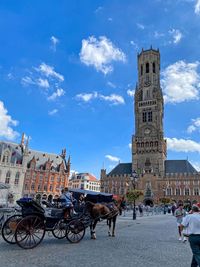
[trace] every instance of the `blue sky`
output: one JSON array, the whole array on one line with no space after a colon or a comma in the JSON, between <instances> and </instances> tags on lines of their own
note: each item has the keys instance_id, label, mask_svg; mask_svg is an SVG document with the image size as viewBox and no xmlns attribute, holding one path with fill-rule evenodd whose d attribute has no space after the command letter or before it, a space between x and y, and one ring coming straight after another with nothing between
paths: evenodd
<instances>
[{"instance_id":1,"label":"blue sky","mask_svg":"<svg viewBox=\"0 0 200 267\"><path fill-rule=\"evenodd\" d=\"M14 142L20 142L20 137L23 132L30 137L30 145L32 149L53 153L60 153L64 147L71 158L71 169L75 171L93 173L98 179L100 175L100 169L104 166L108 172L119 162L131 162L131 152L130 147L131 137L134 132L133 98L137 76L137 54L142 48L147 49L152 45L155 49L159 48L161 55L161 81L165 102L164 130L168 145L168 159L188 159L200 170L200 99L200 0L111 0L107 1L87 0L32 1L2 0L0 4L0 134L0 140L10 140Z\"/></svg>"}]
</instances>

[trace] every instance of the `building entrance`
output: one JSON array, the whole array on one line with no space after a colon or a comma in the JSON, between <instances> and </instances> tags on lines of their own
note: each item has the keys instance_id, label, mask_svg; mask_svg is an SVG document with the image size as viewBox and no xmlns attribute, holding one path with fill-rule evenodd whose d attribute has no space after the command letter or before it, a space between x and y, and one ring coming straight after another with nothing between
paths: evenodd
<instances>
[{"instance_id":1,"label":"building entrance","mask_svg":"<svg viewBox=\"0 0 200 267\"><path fill-rule=\"evenodd\" d=\"M153 206L154 205L153 200L154 199L147 198L145 200L144 198L144 202L143 200L145 206Z\"/></svg>"}]
</instances>

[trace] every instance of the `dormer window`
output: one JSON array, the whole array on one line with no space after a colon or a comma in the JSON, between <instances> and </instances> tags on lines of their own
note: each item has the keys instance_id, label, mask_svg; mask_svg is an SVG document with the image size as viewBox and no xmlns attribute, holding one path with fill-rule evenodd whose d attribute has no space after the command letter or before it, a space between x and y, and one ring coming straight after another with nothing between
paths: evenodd
<instances>
[{"instance_id":1,"label":"dormer window","mask_svg":"<svg viewBox=\"0 0 200 267\"><path fill-rule=\"evenodd\" d=\"M3 156L2 162L7 163L9 162L9 153L10 152L6 151Z\"/></svg>"},{"instance_id":2,"label":"dormer window","mask_svg":"<svg viewBox=\"0 0 200 267\"><path fill-rule=\"evenodd\" d=\"M35 162L33 160L30 165L30 167L32 170L35 169Z\"/></svg>"}]
</instances>

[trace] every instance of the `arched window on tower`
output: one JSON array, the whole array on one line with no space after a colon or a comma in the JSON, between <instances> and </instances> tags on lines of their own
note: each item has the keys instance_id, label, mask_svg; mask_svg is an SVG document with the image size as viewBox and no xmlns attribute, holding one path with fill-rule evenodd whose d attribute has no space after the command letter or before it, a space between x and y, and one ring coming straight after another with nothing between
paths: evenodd
<instances>
[{"instance_id":1,"label":"arched window on tower","mask_svg":"<svg viewBox=\"0 0 200 267\"><path fill-rule=\"evenodd\" d=\"M153 73L156 73L156 69L155 62L153 62Z\"/></svg>"},{"instance_id":2,"label":"arched window on tower","mask_svg":"<svg viewBox=\"0 0 200 267\"><path fill-rule=\"evenodd\" d=\"M143 74L143 65L141 65L141 77Z\"/></svg>"},{"instance_id":3,"label":"arched window on tower","mask_svg":"<svg viewBox=\"0 0 200 267\"><path fill-rule=\"evenodd\" d=\"M149 73L149 63L146 63L146 73Z\"/></svg>"}]
</instances>

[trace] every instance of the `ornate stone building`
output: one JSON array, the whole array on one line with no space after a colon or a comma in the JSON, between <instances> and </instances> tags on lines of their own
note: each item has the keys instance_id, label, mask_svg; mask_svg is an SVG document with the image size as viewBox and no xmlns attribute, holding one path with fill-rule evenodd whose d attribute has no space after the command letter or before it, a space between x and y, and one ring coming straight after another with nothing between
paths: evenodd
<instances>
[{"instance_id":1,"label":"ornate stone building","mask_svg":"<svg viewBox=\"0 0 200 267\"><path fill-rule=\"evenodd\" d=\"M100 181L93 175L89 173L78 173L76 174L74 173L69 181L68 187L71 189L78 189L89 190L97 192L100 192Z\"/></svg>"},{"instance_id":2,"label":"ornate stone building","mask_svg":"<svg viewBox=\"0 0 200 267\"><path fill-rule=\"evenodd\" d=\"M134 100L135 122L135 134L132 138L132 163L121 163L114 168L110 173L106 174L106 170L101 170L101 190L107 192L115 194L125 194L129 188L133 186L130 178L134 170L137 174L136 188L144 191L144 204L158 203L160 198L167 196L171 199L179 200L194 199L200 200L199 194L200 186L200 173L196 171L194 167L186 160L167 160L167 143L164 137L163 121L164 113L164 107L162 91L160 84L160 55L159 50L155 50L151 48L138 54L138 83L136 87Z\"/></svg>"},{"instance_id":3,"label":"ornate stone building","mask_svg":"<svg viewBox=\"0 0 200 267\"><path fill-rule=\"evenodd\" d=\"M54 154L50 154L45 152L41 152L29 149L28 139L25 145L24 140L24 133L20 144L8 142L0 142L0 182L2 182L10 185L10 191L13 195L15 200L16 200L23 196L32 197L36 197L46 199L47 197L50 201L54 197L60 194L60 189L68 185L68 180L70 173L70 156L66 162L66 149L62 150L61 155Z\"/></svg>"}]
</instances>

